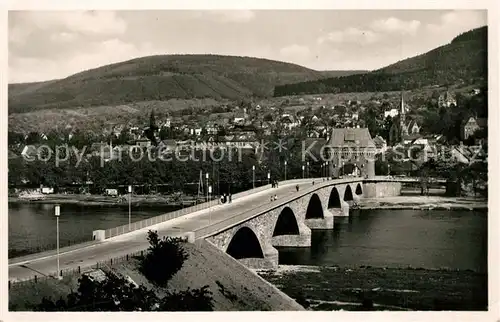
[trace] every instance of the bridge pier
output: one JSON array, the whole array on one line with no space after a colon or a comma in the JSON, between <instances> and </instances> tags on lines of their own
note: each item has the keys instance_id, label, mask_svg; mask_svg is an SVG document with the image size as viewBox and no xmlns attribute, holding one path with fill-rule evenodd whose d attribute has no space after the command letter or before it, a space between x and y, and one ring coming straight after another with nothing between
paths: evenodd
<instances>
[{"instance_id":1,"label":"bridge pier","mask_svg":"<svg viewBox=\"0 0 500 322\"><path fill-rule=\"evenodd\" d=\"M270 245L263 248L263 258L242 258L238 260L244 265L250 268L257 269L274 269L278 268L279 262L279 253L277 249Z\"/></svg>"},{"instance_id":2,"label":"bridge pier","mask_svg":"<svg viewBox=\"0 0 500 322\"><path fill-rule=\"evenodd\" d=\"M306 219L305 221L307 226L311 229L316 230L320 230L333 229L334 225L334 214L328 209L323 209L323 218Z\"/></svg>"},{"instance_id":3,"label":"bridge pier","mask_svg":"<svg viewBox=\"0 0 500 322\"><path fill-rule=\"evenodd\" d=\"M298 223L299 229L299 235L280 235L272 237L272 246L285 247L311 247L311 228L306 225L307 224L302 223Z\"/></svg>"}]
</instances>

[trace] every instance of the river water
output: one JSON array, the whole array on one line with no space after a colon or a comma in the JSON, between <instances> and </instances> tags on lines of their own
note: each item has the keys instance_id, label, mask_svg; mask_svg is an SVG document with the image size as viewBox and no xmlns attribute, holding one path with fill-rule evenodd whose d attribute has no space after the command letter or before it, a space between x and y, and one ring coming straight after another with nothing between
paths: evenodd
<instances>
[{"instance_id":1,"label":"river water","mask_svg":"<svg viewBox=\"0 0 500 322\"><path fill-rule=\"evenodd\" d=\"M279 264L326 266L341 266L408 267L435 269L443 268L460 269L468 269L480 272L487 272L487 211L447 210L355 210L349 217L337 218L334 230L312 231L312 248L279 248Z\"/></svg>"},{"instance_id":2,"label":"river water","mask_svg":"<svg viewBox=\"0 0 500 322\"><path fill-rule=\"evenodd\" d=\"M56 219L54 215L54 204L37 204L9 203L8 212L8 235L9 257L56 248ZM60 210L59 226L60 234L60 243L61 247L80 242L90 241L94 230L111 228L128 223L129 214L127 205L122 207L112 206L85 206L69 204L62 204ZM132 222L155 216L178 209L178 207L161 206L163 207L150 207L132 208Z\"/></svg>"},{"instance_id":3,"label":"river water","mask_svg":"<svg viewBox=\"0 0 500 322\"><path fill-rule=\"evenodd\" d=\"M351 210L351 217L337 218L334 230L312 231L312 248L279 248L280 265L350 266L408 267L468 269L484 272L487 268L487 211L435 210L431 211L413 210ZM22 204L10 203L8 216L9 220L8 231L9 257L46 249L54 248L56 243L56 221L54 215L54 206L46 204ZM91 240L93 230L110 228L128 223L128 207L61 205L60 238L61 246L76 242ZM132 209L133 222L174 210L172 207L149 208Z\"/></svg>"}]
</instances>

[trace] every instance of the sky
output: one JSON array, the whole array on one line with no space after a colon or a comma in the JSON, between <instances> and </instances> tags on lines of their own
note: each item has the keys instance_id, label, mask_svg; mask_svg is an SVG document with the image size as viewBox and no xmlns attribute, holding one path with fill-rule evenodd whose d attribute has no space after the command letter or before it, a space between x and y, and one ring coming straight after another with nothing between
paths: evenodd
<instances>
[{"instance_id":1,"label":"sky","mask_svg":"<svg viewBox=\"0 0 500 322\"><path fill-rule=\"evenodd\" d=\"M8 53L9 83L41 81L66 77L78 72L117 62L150 55L165 54L215 54L257 57L289 62L318 70L373 70L425 52L450 42L452 38L461 33L487 24L487 11L475 10L260 10L194 11L190 10L153 10L149 11L10 11L8 23Z\"/></svg>"}]
</instances>

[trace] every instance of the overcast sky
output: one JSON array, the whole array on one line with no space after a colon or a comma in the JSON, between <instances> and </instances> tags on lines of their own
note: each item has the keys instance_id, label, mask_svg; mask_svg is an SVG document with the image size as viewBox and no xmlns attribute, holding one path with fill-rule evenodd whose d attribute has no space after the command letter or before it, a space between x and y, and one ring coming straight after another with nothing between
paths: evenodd
<instances>
[{"instance_id":1,"label":"overcast sky","mask_svg":"<svg viewBox=\"0 0 500 322\"><path fill-rule=\"evenodd\" d=\"M201 54L205 53L259 57L295 63L318 70L376 69L429 50L449 42L454 36L487 23L486 11L401 10L397 11L368 10L362 11L346 10L254 11L236 10L232 11L59 11L21 11L9 13L9 83L39 81L66 77L74 73L112 63L154 54Z\"/></svg>"}]
</instances>

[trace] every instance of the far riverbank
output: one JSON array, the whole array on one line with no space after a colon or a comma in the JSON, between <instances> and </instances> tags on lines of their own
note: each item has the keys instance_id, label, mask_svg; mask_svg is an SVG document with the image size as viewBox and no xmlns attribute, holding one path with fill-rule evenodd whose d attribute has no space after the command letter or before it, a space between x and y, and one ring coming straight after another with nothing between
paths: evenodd
<instances>
[{"instance_id":1,"label":"far riverbank","mask_svg":"<svg viewBox=\"0 0 500 322\"><path fill-rule=\"evenodd\" d=\"M24 198L9 196L8 201L9 203L52 204L70 204L86 206L106 206L110 205L119 206L129 205L128 196L108 196L84 194L49 194L42 197L44 198L37 200L31 200ZM172 195L133 195L130 203L134 206L171 206L186 207L196 204L196 196L183 196L180 201Z\"/></svg>"},{"instance_id":2,"label":"far riverbank","mask_svg":"<svg viewBox=\"0 0 500 322\"><path fill-rule=\"evenodd\" d=\"M464 197L427 196L411 196L399 196L379 198L364 198L359 201L358 206L359 209L404 209L427 210L465 210L488 209L488 200L484 198Z\"/></svg>"}]
</instances>

